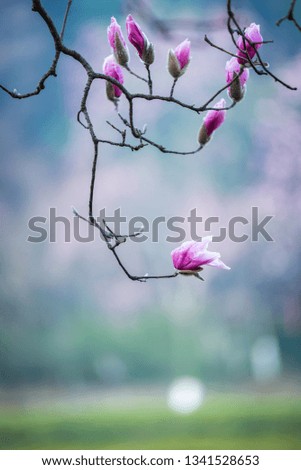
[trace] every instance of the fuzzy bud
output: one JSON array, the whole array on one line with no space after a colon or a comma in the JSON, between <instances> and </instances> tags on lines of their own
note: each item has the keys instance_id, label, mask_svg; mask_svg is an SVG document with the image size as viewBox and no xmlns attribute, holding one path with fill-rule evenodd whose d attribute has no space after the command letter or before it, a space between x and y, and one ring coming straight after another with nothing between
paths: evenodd
<instances>
[{"instance_id":1,"label":"fuzzy bud","mask_svg":"<svg viewBox=\"0 0 301 470\"><path fill-rule=\"evenodd\" d=\"M244 94L245 88L241 86L239 79L239 76L234 71L233 76L233 80L229 88L229 95L232 99L233 101L238 102L242 100L244 96Z\"/></svg>"},{"instance_id":2,"label":"fuzzy bud","mask_svg":"<svg viewBox=\"0 0 301 470\"><path fill-rule=\"evenodd\" d=\"M118 33L116 31L115 38L115 46L114 55L118 64L122 66L126 66L128 64L129 60L129 56L127 48L123 44Z\"/></svg>"},{"instance_id":3,"label":"fuzzy bud","mask_svg":"<svg viewBox=\"0 0 301 470\"><path fill-rule=\"evenodd\" d=\"M116 103L117 98L116 98L115 94L114 85L111 83L107 81L106 84L106 94L108 99L113 102Z\"/></svg>"},{"instance_id":4,"label":"fuzzy bud","mask_svg":"<svg viewBox=\"0 0 301 470\"><path fill-rule=\"evenodd\" d=\"M198 136L198 140L199 144L203 146L204 145L209 142L210 138L210 136L208 136L205 124L203 124L200 129Z\"/></svg>"},{"instance_id":5,"label":"fuzzy bud","mask_svg":"<svg viewBox=\"0 0 301 470\"><path fill-rule=\"evenodd\" d=\"M122 66L126 66L129 60L129 55L127 46L123 36L122 31L120 26L114 17L112 17L110 26L107 28L107 32L108 40L114 54L117 63Z\"/></svg>"},{"instance_id":6,"label":"fuzzy bud","mask_svg":"<svg viewBox=\"0 0 301 470\"><path fill-rule=\"evenodd\" d=\"M151 42L150 44L146 38L146 41L144 42L148 43L145 45L143 53L141 58L146 65L151 65L154 61L155 57L154 52L154 46Z\"/></svg>"},{"instance_id":7,"label":"fuzzy bud","mask_svg":"<svg viewBox=\"0 0 301 470\"><path fill-rule=\"evenodd\" d=\"M185 73L190 61L190 40L186 39L175 48L174 52L171 48L169 51L168 58L168 70L172 77L176 79Z\"/></svg>"},{"instance_id":8,"label":"fuzzy bud","mask_svg":"<svg viewBox=\"0 0 301 470\"><path fill-rule=\"evenodd\" d=\"M228 89L228 93L231 99L236 102L240 101L244 96L246 89L246 83L249 77L249 70L241 65L236 57L232 57L229 61L227 61L225 69L226 73L226 81L229 85Z\"/></svg>"},{"instance_id":9,"label":"fuzzy bud","mask_svg":"<svg viewBox=\"0 0 301 470\"><path fill-rule=\"evenodd\" d=\"M181 75L181 70L180 65L176 56L173 50L171 49L170 48L168 55L168 70L171 76L176 79L180 77Z\"/></svg>"},{"instance_id":10,"label":"fuzzy bud","mask_svg":"<svg viewBox=\"0 0 301 470\"><path fill-rule=\"evenodd\" d=\"M103 70L104 74L109 76L115 79L122 85L124 81L122 70L120 66L115 62L113 54L104 59ZM106 90L107 96L110 101L116 102L122 93L121 89L118 86L107 81L106 84Z\"/></svg>"}]
</instances>

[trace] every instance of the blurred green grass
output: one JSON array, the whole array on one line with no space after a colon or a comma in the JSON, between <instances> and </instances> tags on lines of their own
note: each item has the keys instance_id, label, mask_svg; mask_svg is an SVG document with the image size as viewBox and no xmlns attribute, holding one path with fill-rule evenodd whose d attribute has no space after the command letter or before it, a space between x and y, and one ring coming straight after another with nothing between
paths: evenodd
<instances>
[{"instance_id":1,"label":"blurred green grass","mask_svg":"<svg viewBox=\"0 0 301 470\"><path fill-rule=\"evenodd\" d=\"M96 409L89 408L85 411L78 411L74 408L62 409L58 408L17 410L0 409L0 449L177 449L301 449L301 398L296 397L244 396L227 395L208 398L201 409L190 415L175 414L162 405L150 401L144 405L139 404L135 407L119 409L107 407Z\"/></svg>"}]
</instances>

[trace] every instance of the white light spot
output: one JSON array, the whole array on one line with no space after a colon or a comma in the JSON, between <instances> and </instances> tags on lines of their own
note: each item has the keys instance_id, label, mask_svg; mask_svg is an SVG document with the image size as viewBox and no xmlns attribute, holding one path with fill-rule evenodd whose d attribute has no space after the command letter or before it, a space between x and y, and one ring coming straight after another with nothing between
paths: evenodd
<instances>
[{"instance_id":1,"label":"white light spot","mask_svg":"<svg viewBox=\"0 0 301 470\"><path fill-rule=\"evenodd\" d=\"M188 377L182 377L174 381L171 385L168 391L168 399L167 397L168 406L173 410L180 413L191 413L199 408L202 404L204 400L205 392L203 384L196 378L186 376Z\"/></svg>"}]
</instances>

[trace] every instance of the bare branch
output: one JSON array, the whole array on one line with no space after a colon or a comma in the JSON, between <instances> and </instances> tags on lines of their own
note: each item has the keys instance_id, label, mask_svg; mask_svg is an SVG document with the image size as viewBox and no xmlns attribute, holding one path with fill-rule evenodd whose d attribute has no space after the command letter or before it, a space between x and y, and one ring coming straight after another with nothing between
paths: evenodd
<instances>
[{"instance_id":1,"label":"bare branch","mask_svg":"<svg viewBox=\"0 0 301 470\"><path fill-rule=\"evenodd\" d=\"M134 103L138 100L167 102L199 114L215 108L209 105L243 73L243 68L239 74L235 74L232 81L224 85L217 91L202 105L189 104L173 97L177 80L173 82L169 96L153 95L153 83L149 65L145 64L147 72L147 79L138 75L127 66L127 72L148 84L148 93L130 93L126 87L113 78L102 73L96 73L90 64L80 53L65 46L64 39L67 22L73 0L68 0L62 24L61 32L59 33L52 19L42 5L41 0L32 0L32 10L40 15L46 25L53 40L55 51L55 55L50 68L42 77L34 91L21 95L16 90L12 91L0 84L1 89L15 99L22 99L37 95L45 88L45 83L50 76L56 76L56 70L58 62L62 54L73 58L83 67L86 73L86 83L84 88L79 110L77 114L77 121L89 132L93 148L93 155L88 200L88 217L81 216L74 210L75 215L99 230L102 238L114 256L118 264L129 279L134 281L145 282L149 279L169 279L177 277L181 273L177 271L167 275L148 275L140 276L132 275L124 265L117 251L118 247L129 239L139 236L140 232L126 235L115 234L105 220L99 221L94 217L94 198L99 156L101 143L128 149L132 151L138 151L147 145L154 147L164 154L183 155L194 155L203 149L202 145L191 151L185 151L171 150L146 136L146 127L141 130L135 125L134 112ZM104 80L118 87L122 92L128 104L128 118L123 117L118 110L118 99L113 99L116 111L125 128L120 129L110 122L106 121L121 137L119 142L109 140L97 135L90 115L87 102L94 80ZM246 37L233 12L231 4L231 0L227 0L228 24L228 30L237 49L235 34L242 35L244 45L255 45ZM268 75L289 89L295 89L281 80L268 70L268 64L262 61L261 57L256 50L256 60L252 61L245 50L248 61L246 66L253 68L258 75ZM214 44L205 35L205 41L211 46L233 57L238 57L221 47ZM292 21L296 0L291 5L287 18ZM231 110L237 103L233 101L230 105L218 110ZM127 134L127 129L131 130L128 134L134 138L134 144L129 142ZM193 273L198 279L203 280L198 273ZM279 24L284 20L280 19Z\"/></svg>"},{"instance_id":2,"label":"bare branch","mask_svg":"<svg viewBox=\"0 0 301 470\"><path fill-rule=\"evenodd\" d=\"M43 90L45 89L45 83L49 77L54 76L52 77L57 77L56 71L57 65L60 57L61 51L56 47L55 56L50 67L46 73L42 77L39 81L34 91L29 93L21 94L16 91L11 91L4 86L0 84L0 88L8 94L13 98L18 99L25 99L39 94ZM60 35L61 40L63 40L65 30L67 22L68 17L73 0L68 0L68 2L65 13L62 27ZM32 6L32 11L36 11L37 6L35 1L33 1Z\"/></svg>"},{"instance_id":3,"label":"bare branch","mask_svg":"<svg viewBox=\"0 0 301 470\"><path fill-rule=\"evenodd\" d=\"M148 80L140 76L131 70L129 66L127 65L126 64L125 68L130 74L134 76L140 80L146 82L144 83L148 83Z\"/></svg>"},{"instance_id":4,"label":"bare branch","mask_svg":"<svg viewBox=\"0 0 301 470\"><path fill-rule=\"evenodd\" d=\"M73 0L68 0L68 2L65 14L63 21L63 23L60 35L61 40L63 41L66 27L68 17L72 3Z\"/></svg>"},{"instance_id":5,"label":"bare branch","mask_svg":"<svg viewBox=\"0 0 301 470\"><path fill-rule=\"evenodd\" d=\"M301 32L301 26L297 21L294 16L296 3L297 3L297 0L292 0L287 14L283 17L279 19L276 23L277 26L280 26L283 21L287 20L293 22L293 23L300 32Z\"/></svg>"}]
</instances>

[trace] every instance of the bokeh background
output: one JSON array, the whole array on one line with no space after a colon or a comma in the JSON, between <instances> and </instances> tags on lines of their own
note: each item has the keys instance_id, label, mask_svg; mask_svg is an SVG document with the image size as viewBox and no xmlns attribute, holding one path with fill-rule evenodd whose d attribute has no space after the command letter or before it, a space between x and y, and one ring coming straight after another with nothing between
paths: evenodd
<instances>
[{"instance_id":1,"label":"bokeh background","mask_svg":"<svg viewBox=\"0 0 301 470\"><path fill-rule=\"evenodd\" d=\"M250 217L252 207L258 207L260 216L274 215L268 229L274 241L235 243L228 239L212 245L232 271L204 270L205 283L193 278L179 278L142 284L128 281L96 233L94 243L65 242L63 224L57 224L56 243L28 243L28 220L35 215L48 218L50 206L72 223L72 206L86 216L92 153L88 132L75 122L86 77L78 64L62 56L58 68L58 79L49 79L43 93L28 100L16 101L1 92L0 255L0 447L6 449L112 448L145 449L235 449L300 448L301 428L301 340L300 147L301 95L251 72L245 100L228 113L226 121L200 155L183 157L167 156L148 146L138 153L108 146L102 146L94 208L105 209L109 216L119 207L126 217L186 216L196 207L199 216L219 216L222 227L234 216ZM234 50L225 25L225 1L172 0L135 2L86 0L73 2L65 37L66 45L79 50L99 72L104 59L110 52L105 35L112 14L123 26L127 13L132 12L156 47L156 61L152 68L156 92L169 93L172 81L166 69L167 50L188 37L192 40L192 60L186 75L177 83L176 96L186 101L202 104L223 85L226 56L203 42L205 32L215 43ZM22 93L32 90L53 59L53 45L40 16L31 12L30 2L1 0L1 83ZM262 55L276 73L291 84L301 88L300 34L288 21L278 28L274 24L287 10L289 2L250 0L237 5L241 24L260 23L264 38L275 40L262 48ZM148 135L174 149L194 150L202 117L166 103L140 103L136 110L136 125L148 124ZM159 274L172 272L170 252L176 245L166 242L166 230L161 226L158 242L127 243L120 248L120 254L134 274ZM118 123L112 105L106 101L103 82L95 83L88 103L97 132L104 138L119 138L104 122ZM44 1L57 25L61 24L66 1ZM131 90L143 90L144 85L126 74L126 85ZM131 47L131 68L143 74L143 68ZM83 237L88 232L84 221L80 226ZM213 226L212 235L218 235L219 226ZM204 235L203 225L199 225L199 236ZM126 112L125 103L121 100L121 111Z\"/></svg>"}]
</instances>

